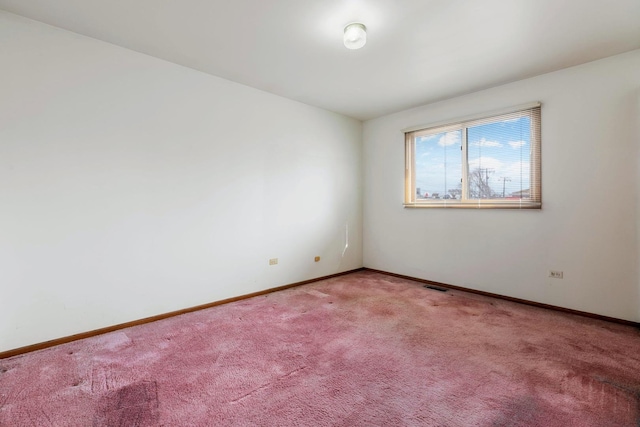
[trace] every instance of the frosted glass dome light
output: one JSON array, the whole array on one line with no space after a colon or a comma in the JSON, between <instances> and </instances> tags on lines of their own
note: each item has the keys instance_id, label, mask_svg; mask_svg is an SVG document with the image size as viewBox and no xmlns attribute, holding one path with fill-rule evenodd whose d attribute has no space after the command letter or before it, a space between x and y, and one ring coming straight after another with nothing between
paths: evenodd
<instances>
[{"instance_id":1,"label":"frosted glass dome light","mask_svg":"<svg viewBox=\"0 0 640 427\"><path fill-rule=\"evenodd\" d=\"M358 49L363 47L366 43L366 28L363 24L359 23L351 23L344 28L344 35L343 39L345 47L349 49Z\"/></svg>"}]
</instances>

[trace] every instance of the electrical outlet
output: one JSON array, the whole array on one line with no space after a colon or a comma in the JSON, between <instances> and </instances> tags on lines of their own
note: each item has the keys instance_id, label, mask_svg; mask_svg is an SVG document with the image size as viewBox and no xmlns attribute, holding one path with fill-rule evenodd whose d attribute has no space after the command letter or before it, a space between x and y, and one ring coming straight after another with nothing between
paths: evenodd
<instances>
[{"instance_id":1,"label":"electrical outlet","mask_svg":"<svg viewBox=\"0 0 640 427\"><path fill-rule=\"evenodd\" d=\"M550 270L549 272L549 276L550 278L563 279L563 271Z\"/></svg>"},{"instance_id":2,"label":"electrical outlet","mask_svg":"<svg viewBox=\"0 0 640 427\"><path fill-rule=\"evenodd\" d=\"M321 258L320 256L316 256L314 259L315 262L319 262Z\"/></svg>"},{"instance_id":3,"label":"electrical outlet","mask_svg":"<svg viewBox=\"0 0 640 427\"><path fill-rule=\"evenodd\" d=\"M269 259L269 265L274 265L278 264L278 258L271 258L273 259Z\"/></svg>"}]
</instances>

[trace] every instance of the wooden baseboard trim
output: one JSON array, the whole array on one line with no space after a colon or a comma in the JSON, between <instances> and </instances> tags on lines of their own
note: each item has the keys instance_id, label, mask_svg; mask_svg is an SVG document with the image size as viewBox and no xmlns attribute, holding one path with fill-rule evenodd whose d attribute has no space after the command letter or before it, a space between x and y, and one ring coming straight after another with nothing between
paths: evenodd
<instances>
[{"instance_id":1,"label":"wooden baseboard trim","mask_svg":"<svg viewBox=\"0 0 640 427\"><path fill-rule=\"evenodd\" d=\"M168 318L225 304L275 292L299 286L345 275L364 270L364 268L356 269L317 278L276 287L252 293L213 302L153 316L102 328L55 339L18 348L2 352L0 352L0 360L3 359L75 341L111 332Z\"/></svg>"},{"instance_id":2,"label":"wooden baseboard trim","mask_svg":"<svg viewBox=\"0 0 640 427\"><path fill-rule=\"evenodd\" d=\"M409 280L430 285L477 294L527 305L576 315L610 322L635 327L640 329L640 323L592 313L556 306L502 295L443 283L384 271L364 267L364 271L369 271Z\"/></svg>"}]
</instances>

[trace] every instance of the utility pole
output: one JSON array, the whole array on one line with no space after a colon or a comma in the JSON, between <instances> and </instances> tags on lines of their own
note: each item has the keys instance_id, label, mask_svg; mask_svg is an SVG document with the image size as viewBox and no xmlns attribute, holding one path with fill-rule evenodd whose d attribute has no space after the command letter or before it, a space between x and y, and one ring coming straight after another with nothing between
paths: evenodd
<instances>
[{"instance_id":1,"label":"utility pole","mask_svg":"<svg viewBox=\"0 0 640 427\"><path fill-rule=\"evenodd\" d=\"M480 198L489 198L493 197L493 191L489 184L490 174L492 174L496 171L492 168L478 168L478 190Z\"/></svg>"},{"instance_id":2,"label":"utility pole","mask_svg":"<svg viewBox=\"0 0 640 427\"><path fill-rule=\"evenodd\" d=\"M511 179L507 177L503 177L498 179L499 181L502 180L503 182L503 187L502 198L506 197L505 196L505 190L506 182L511 182Z\"/></svg>"}]
</instances>

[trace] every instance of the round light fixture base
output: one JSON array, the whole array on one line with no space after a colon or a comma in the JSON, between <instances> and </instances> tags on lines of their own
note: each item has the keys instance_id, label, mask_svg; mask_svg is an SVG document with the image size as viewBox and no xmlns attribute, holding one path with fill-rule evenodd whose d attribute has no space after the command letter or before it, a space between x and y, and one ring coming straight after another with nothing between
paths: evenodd
<instances>
[{"instance_id":1,"label":"round light fixture base","mask_svg":"<svg viewBox=\"0 0 640 427\"><path fill-rule=\"evenodd\" d=\"M367 35L365 25L361 23L352 23L345 26L344 31L343 41L345 46L349 49L359 49L363 47L366 43L366 39Z\"/></svg>"}]
</instances>

